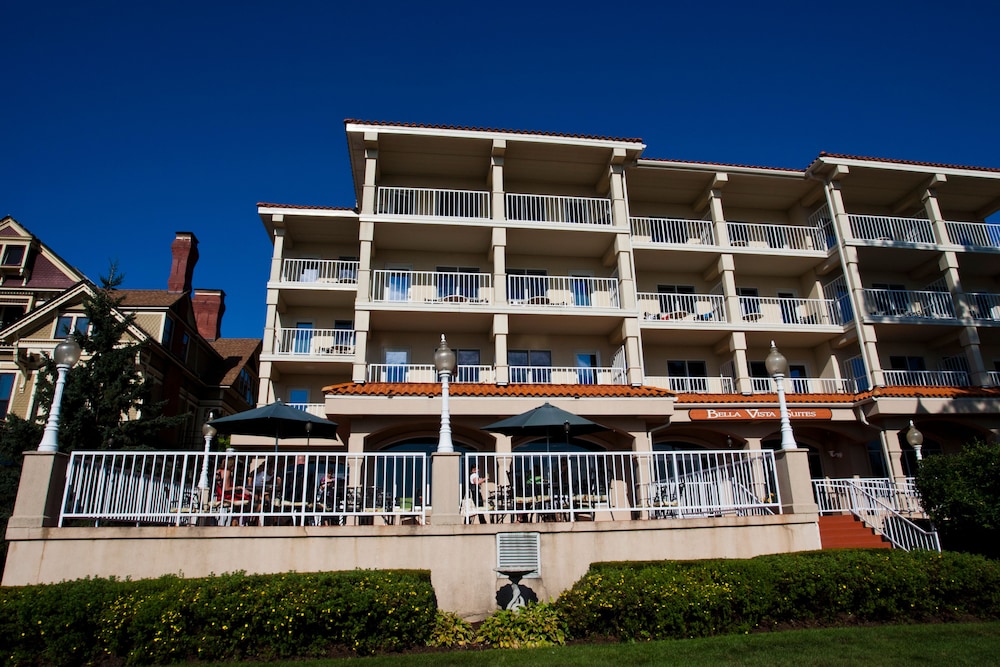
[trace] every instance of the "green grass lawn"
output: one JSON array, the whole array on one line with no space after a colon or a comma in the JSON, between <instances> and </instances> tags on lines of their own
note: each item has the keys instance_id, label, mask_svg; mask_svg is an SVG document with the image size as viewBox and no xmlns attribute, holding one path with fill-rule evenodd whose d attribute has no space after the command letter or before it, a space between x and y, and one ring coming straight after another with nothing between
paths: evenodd
<instances>
[{"instance_id":1,"label":"green grass lawn","mask_svg":"<svg viewBox=\"0 0 1000 667\"><path fill-rule=\"evenodd\" d=\"M614 665L618 667L637 667L645 665L683 665L687 667L712 667L727 665L750 667L876 665L880 667L914 667L922 665L973 666L1000 665L1000 622L986 623L947 624L802 630L709 638L641 643L577 645L547 649L468 651L404 654L348 659L351 663L363 663L365 667L397 666L488 665L519 667L578 667ZM345 659L266 663L293 667L344 666Z\"/></svg>"}]
</instances>

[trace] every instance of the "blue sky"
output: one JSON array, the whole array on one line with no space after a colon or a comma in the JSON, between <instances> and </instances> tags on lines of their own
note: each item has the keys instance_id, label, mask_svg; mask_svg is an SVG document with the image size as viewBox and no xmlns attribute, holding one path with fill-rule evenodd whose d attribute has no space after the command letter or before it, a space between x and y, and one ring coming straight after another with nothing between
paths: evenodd
<instances>
[{"instance_id":1,"label":"blue sky","mask_svg":"<svg viewBox=\"0 0 1000 667\"><path fill-rule=\"evenodd\" d=\"M227 292L224 337L260 337L263 333L265 285L272 246L256 214L257 201L354 207L343 123L345 118L563 132L643 138L647 157L803 168L821 151L1000 168L1000 61L995 44L1000 8L992 3L866 2L720 2L548 3L380 2L376 3L215 1L135 2L70 2L7 0L0 5L4 52L0 60L0 215L11 215L95 281L117 259L128 288L166 288L174 231L194 231L201 243L194 285Z\"/></svg>"}]
</instances>

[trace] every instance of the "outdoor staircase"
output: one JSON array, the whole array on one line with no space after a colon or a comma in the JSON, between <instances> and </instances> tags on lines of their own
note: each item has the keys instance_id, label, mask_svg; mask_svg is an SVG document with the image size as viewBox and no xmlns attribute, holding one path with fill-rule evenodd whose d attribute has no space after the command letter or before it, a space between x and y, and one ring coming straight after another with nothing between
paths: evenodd
<instances>
[{"instance_id":1,"label":"outdoor staircase","mask_svg":"<svg viewBox=\"0 0 1000 667\"><path fill-rule=\"evenodd\" d=\"M819 526L822 549L851 548L891 548L891 544L866 525L851 513L841 515L825 515L819 517Z\"/></svg>"}]
</instances>

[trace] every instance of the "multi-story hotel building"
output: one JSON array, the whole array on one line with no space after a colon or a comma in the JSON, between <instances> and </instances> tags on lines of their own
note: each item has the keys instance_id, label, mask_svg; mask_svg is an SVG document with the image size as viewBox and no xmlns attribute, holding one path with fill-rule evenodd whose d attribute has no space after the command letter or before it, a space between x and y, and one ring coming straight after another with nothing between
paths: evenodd
<instances>
[{"instance_id":1,"label":"multi-story hotel building","mask_svg":"<svg viewBox=\"0 0 1000 667\"><path fill-rule=\"evenodd\" d=\"M274 242L261 370L260 404L276 399L304 405L339 422L350 451L429 450L436 444L440 405L432 354L443 332L457 355L451 407L455 446L468 451L511 451L533 438L496 437L480 427L548 400L612 428L608 433L573 439L572 448L607 450L765 449L778 446L775 387L763 364L773 339L789 361L788 398L796 442L809 450L812 477L906 477L916 459L904 436L911 419L924 435L924 453L953 451L972 439L993 437L1000 427L1000 224L989 221L1000 207L1000 170L821 153L805 170L650 159L640 139L369 122L347 120L346 128L357 206L348 208L261 203L258 212Z\"/></svg>"}]
</instances>

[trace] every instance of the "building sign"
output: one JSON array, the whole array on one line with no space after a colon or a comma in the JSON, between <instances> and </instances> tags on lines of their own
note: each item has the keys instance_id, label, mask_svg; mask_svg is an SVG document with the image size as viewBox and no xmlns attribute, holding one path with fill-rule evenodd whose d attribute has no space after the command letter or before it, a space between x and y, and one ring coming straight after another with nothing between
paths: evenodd
<instances>
[{"instance_id":1,"label":"building sign","mask_svg":"<svg viewBox=\"0 0 1000 667\"><path fill-rule=\"evenodd\" d=\"M689 411L689 418L693 421L740 420L748 421L763 420L780 420L779 408L721 408L719 409L693 409ZM824 408L789 408L788 411L790 419L809 420L827 420L832 419L832 410Z\"/></svg>"}]
</instances>

